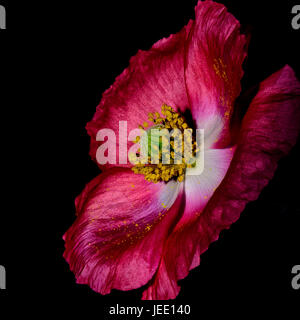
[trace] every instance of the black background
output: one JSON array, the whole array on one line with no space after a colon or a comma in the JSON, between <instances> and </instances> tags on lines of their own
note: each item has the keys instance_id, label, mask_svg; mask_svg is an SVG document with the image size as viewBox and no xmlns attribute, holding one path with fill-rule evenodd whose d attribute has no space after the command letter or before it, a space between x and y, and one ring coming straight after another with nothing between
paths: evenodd
<instances>
[{"instance_id":1,"label":"black background","mask_svg":"<svg viewBox=\"0 0 300 320\"><path fill-rule=\"evenodd\" d=\"M75 219L74 199L88 182L99 173L99 168L88 158L89 140L84 127L92 117L103 93L127 66L131 56L135 55L138 49L148 50L154 42L180 30L194 15L194 7L197 1L140 1L48 2L14 5L0 1L7 8L7 30L0 30L0 55L2 64L1 93L2 119L9 126L2 126L3 145L8 152L17 147L22 151L22 156L15 157L13 173L5 190L12 194L8 211L3 214L4 224L9 222L12 227L8 234L3 230L1 234L0 264L7 268L7 289L0 297L17 294L32 312L42 304L47 312L55 311L60 307L60 312L88 314L94 312L100 317L109 318L108 307L117 304L138 305L142 290L127 292L114 291L110 296L101 296L85 286L77 285L73 276L62 256L64 249L62 236ZM177 299L166 303L191 304L193 316L199 316L210 305L209 311L213 314L218 311L232 314L241 302L246 305L245 313L251 310L258 312L258 306L262 306L264 311L270 312L283 307L287 312L296 307L295 301L300 302L300 292L291 288L291 268L300 263L300 207L299 203L300 159L299 142L289 156L282 160L274 178L255 202L248 204L241 217L229 230L222 232L219 240L211 245L208 251L203 254L200 266L191 272L187 278L180 282L182 289ZM243 91L255 85L288 63L292 66L300 79L299 46L300 32L291 28L291 8L298 2L237 1L222 1L252 36L247 60L244 66L245 74L242 83ZM21 210L15 209L14 203L22 201L20 196L26 191L30 191ZM26 126L20 133L16 124L16 117ZM16 233L23 236L16 245L7 239L16 238ZM30 176L25 179L19 178L23 170ZM25 164L25 159L31 163L30 171ZM25 231L26 237L17 230ZM18 137L11 135L17 131Z\"/></svg>"}]
</instances>

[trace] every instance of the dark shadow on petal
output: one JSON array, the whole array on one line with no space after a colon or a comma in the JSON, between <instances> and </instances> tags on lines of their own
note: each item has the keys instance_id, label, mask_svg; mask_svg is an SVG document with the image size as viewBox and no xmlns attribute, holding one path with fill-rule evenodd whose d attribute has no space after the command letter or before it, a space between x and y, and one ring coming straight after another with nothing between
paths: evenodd
<instances>
[{"instance_id":1,"label":"dark shadow on petal","mask_svg":"<svg viewBox=\"0 0 300 320\"><path fill-rule=\"evenodd\" d=\"M195 118L194 120L190 109L188 108L187 107L183 113L184 119L185 117L186 122L190 128L193 128L191 129L196 130L196 123Z\"/></svg>"},{"instance_id":2,"label":"dark shadow on petal","mask_svg":"<svg viewBox=\"0 0 300 320\"><path fill-rule=\"evenodd\" d=\"M242 120L245 115L252 100L253 100L257 93L259 89L259 84L253 86L240 94L240 95L236 100L234 105L234 109L230 122L230 126L232 134L233 144L235 144L238 136L238 132L239 132Z\"/></svg>"}]
</instances>

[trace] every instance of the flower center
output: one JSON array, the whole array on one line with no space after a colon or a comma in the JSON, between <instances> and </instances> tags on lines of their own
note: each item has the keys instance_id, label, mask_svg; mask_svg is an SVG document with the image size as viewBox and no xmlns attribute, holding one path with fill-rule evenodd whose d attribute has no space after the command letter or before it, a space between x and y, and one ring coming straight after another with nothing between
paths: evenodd
<instances>
[{"instance_id":1,"label":"flower center","mask_svg":"<svg viewBox=\"0 0 300 320\"><path fill-rule=\"evenodd\" d=\"M148 130L149 125L147 121L138 127L143 131L142 139L138 136L135 143L141 142L139 152L144 154L146 161L134 165L132 169L134 173L144 175L146 180L156 183L160 181L168 181L172 179L182 182L184 179L186 169L195 166L195 156L197 151L197 144L193 135L193 130L189 127L184 118L179 112L175 112L173 108L164 104L161 109L161 114L158 112L148 114L148 120L153 123Z\"/></svg>"}]
</instances>

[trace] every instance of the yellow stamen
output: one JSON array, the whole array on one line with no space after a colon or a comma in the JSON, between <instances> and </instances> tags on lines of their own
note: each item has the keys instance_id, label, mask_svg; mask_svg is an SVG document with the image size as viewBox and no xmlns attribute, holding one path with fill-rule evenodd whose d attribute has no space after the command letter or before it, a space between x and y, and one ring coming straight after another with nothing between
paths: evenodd
<instances>
[{"instance_id":1,"label":"yellow stamen","mask_svg":"<svg viewBox=\"0 0 300 320\"><path fill-rule=\"evenodd\" d=\"M136 164L132 169L134 173L144 175L146 180L156 183L160 181L164 181L166 182L172 179L176 179L179 182L183 182L186 168L194 166L189 163L191 159L196 153L197 145L192 135L188 136L185 140L186 146L193 152L187 152L189 155L184 155L184 142L178 144L178 138L186 129L191 130L180 113L175 112L173 108L164 104L161 108L161 112L164 117L161 116L159 112L149 113L148 118L153 124L152 128L167 129L171 135L171 141L163 136L161 137L162 147L160 144L160 137L157 138L156 144L151 144L152 151L159 157L159 164L151 164L151 149L148 155L149 164ZM162 163L163 155L170 151L170 161L168 164ZM182 163L175 162L176 155L181 155L186 157L182 159ZM142 127L140 124L139 128L148 127L148 123L144 122ZM139 136L134 143L140 142ZM167 143L170 143L170 149L166 147ZM151 129L151 124L148 130L149 132Z\"/></svg>"}]
</instances>

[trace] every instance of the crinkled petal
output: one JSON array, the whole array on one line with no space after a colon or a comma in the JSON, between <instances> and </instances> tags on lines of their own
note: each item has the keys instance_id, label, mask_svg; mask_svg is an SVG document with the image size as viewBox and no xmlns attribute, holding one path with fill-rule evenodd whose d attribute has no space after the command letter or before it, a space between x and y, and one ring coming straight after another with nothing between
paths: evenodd
<instances>
[{"instance_id":1,"label":"crinkled petal","mask_svg":"<svg viewBox=\"0 0 300 320\"><path fill-rule=\"evenodd\" d=\"M95 139L99 130L105 128L111 129L116 133L117 139L117 164L119 161L119 121L127 121L127 127L128 133L148 120L148 113L152 112L161 111L161 106L165 103L177 109L184 111L188 106L184 75L184 62L185 42L192 24L192 21L178 33L167 38L159 41L148 51L139 51L136 56L131 58L129 67L119 76L116 79L114 84L105 92L93 118L86 126L88 133L91 137L90 154L95 161L97 149L101 143ZM127 164L121 164L121 166L131 166L127 160ZM111 163L103 166L106 167L111 167ZM132 143L128 143L128 150L132 145Z\"/></svg>"},{"instance_id":2,"label":"crinkled petal","mask_svg":"<svg viewBox=\"0 0 300 320\"><path fill-rule=\"evenodd\" d=\"M192 223L187 223L183 226L176 229L168 239L169 246L164 251L164 256L159 269L161 273L157 273L150 286L144 293L143 299L168 299L175 298L179 291L178 280L186 276L189 270L199 265L200 261L200 254L207 250L210 243L217 240L221 231L229 228L231 224L237 220L248 202L256 200L262 190L273 176L279 159L287 154L296 142L300 132L300 85L290 67L286 66L261 83L259 92L253 100L243 121L237 147L227 173L221 183L196 221ZM176 249L181 246L181 251Z\"/></svg>"},{"instance_id":3,"label":"crinkled petal","mask_svg":"<svg viewBox=\"0 0 300 320\"><path fill-rule=\"evenodd\" d=\"M203 170L200 162L198 168L192 168L187 170L185 181L185 204L183 213L168 238L164 247L163 257L153 280L143 294L143 299L170 299L176 297L180 289L177 283L178 280L186 277L189 271L197 261L193 261L195 250L197 243L193 242L194 238L190 233L193 229L197 219L226 174L234 153L235 148L230 148L226 149L222 149L206 150L205 153Z\"/></svg>"},{"instance_id":4,"label":"crinkled petal","mask_svg":"<svg viewBox=\"0 0 300 320\"><path fill-rule=\"evenodd\" d=\"M224 5L210 1L199 2L195 10L196 15L194 27L188 42L186 64L186 77L187 89L193 117L195 120L198 128L205 129L205 134L208 139L206 142L207 148L222 148L228 146L230 140L229 121L232 114L234 102L241 90L240 81L243 75L242 64L246 54L247 40L245 35L241 35L239 22L229 13Z\"/></svg>"},{"instance_id":5,"label":"crinkled petal","mask_svg":"<svg viewBox=\"0 0 300 320\"><path fill-rule=\"evenodd\" d=\"M130 169L113 168L98 176L88 184L82 193L76 200L77 219L64 236L66 250L64 256L75 275L78 283L87 284L94 290L102 294L108 294L112 289L129 290L143 286L153 277L161 258L163 243L177 214L181 196L179 183L173 181L167 184L163 183L155 184L145 181L144 176L133 174Z\"/></svg>"}]
</instances>

